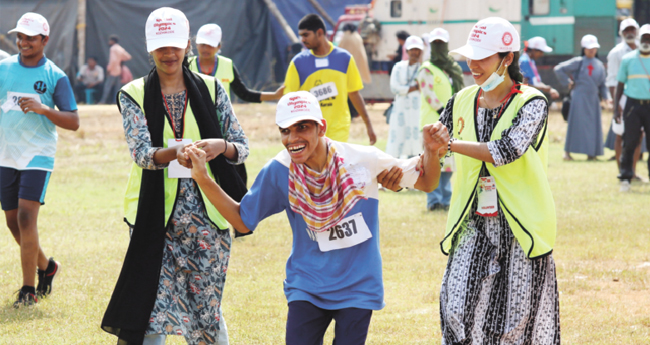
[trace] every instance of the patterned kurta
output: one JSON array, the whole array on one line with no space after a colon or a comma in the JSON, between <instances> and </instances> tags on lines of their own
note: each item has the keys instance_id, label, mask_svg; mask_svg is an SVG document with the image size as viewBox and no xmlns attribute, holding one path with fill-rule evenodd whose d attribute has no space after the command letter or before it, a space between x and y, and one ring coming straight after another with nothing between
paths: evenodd
<instances>
[{"instance_id":1,"label":"patterned kurta","mask_svg":"<svg viewBox=\"0 0 650 345\"><path fill-rule=\"evenodd\" d=\"M199 190L193 179L182 177L171 222L167 229L163 259L156 302L151 314L149 327L145 334L171 334L184 336L189 344L211 344L217 341L220 316L219 311L230 253L231 239L228 229L218 229L209 219ZM120 102L126 139L134 161L141 168L154 170L166 168L168 164L156 165L153 160L153 155L161 147L152 147L150 135L143 112L137 105L125 96L121 94ZM238 156L237 160L229 163L237 164L243 162L248 155L248 141L236 118L223 87L219 87L216 109L225 139L237 148ZM164 95L176 127L180 131L185 101L185 91L176 94Z\"/></svg>"},{"instance_id":2,"label":"patterned kurta","mask_svg":"<svg viewBox=\"0 0 650 345\"><path fill-rule=\"evenodd\" d=\"M453 238L447 266L443 279L440 296L441 325L444 345L471 344L560 344L559 303L554 261L551 254L534 260L528 259L512 232L500 207L496 217L484 217L476 215L477 203L476 198L469 213ZM542 100L534 100L520 109L511 127L504 131L500 140L489 141L497 122L495 118L501 107L490 109L480 108L476 122L478 130L477 136L480 142L486 142L497 167L510 163L521 157L531 145L535 144L547 116L547 103ZM440 119L453 137L452 98L448 103ZM486 168L482 170L480 176L489 176Z\"/></svg>"}]
</instances>

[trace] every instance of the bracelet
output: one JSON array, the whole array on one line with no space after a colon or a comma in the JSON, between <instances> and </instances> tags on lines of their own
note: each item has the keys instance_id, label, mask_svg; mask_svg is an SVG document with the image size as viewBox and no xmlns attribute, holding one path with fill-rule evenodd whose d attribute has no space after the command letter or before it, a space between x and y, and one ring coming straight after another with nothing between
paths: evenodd
<instances>
[{"instance_id":1,"label":"bracelet","mask_svg":"<svg viewBox=\"0 0 650 345\"><path fill-rule=\"evenodd\" d=\"M225 148L223 152L222 151L221 155L225 155L226 151L227 153L228 146L228 142L224 140L225 144Z\"/></svg>"},{"instance_id":2,"label":"bracelet","mask_svg":"<svg viewBox=\"0 0 650 345\"><path fill-rule=\"evenodd\" d=\"M451 146L452 142L456 141L458 139L454 138L450 138L450 140L448 142L448 152L454 152L451 150Z\"/></svg>"}]
</instances>

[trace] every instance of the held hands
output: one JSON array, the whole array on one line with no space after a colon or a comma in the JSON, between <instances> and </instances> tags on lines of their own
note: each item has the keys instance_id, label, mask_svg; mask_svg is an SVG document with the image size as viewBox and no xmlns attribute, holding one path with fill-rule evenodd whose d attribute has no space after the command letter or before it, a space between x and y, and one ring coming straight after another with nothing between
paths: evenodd
<instances>
[{"instance_id":1,"label":"held hands","mask_svg":"<svg viewBox=\"0 0 650 345\"><path fill-rule=\"evenodd\" d=\"M191 160L189 155L188 150L192 148L202 151L205 155L205 162L210 161L222 154L224 154L227 148L227 142L223 139L205 139L183 146L181 145L177 146L177 159L180 165L189 169L193 169L193 160Z\"/></svg>"},{"instance_id":2,"label":"held hands","mask_svg":"<svg viewBox=\"0 0 650 345\"><path fill-rule=\"evenodd\" d=\"M439 121L434 124L426 125L423 129L423 134L424 148L432 153L436 153L436 157L442 154L445 154L447 150L447 145L449 141L449 134L447 128Z\"/></svg>"},{"instance_id":3,"label":"held hands","mask_svg":"<svg viewBox=\"0 0 650 345\"><path fill-rule=\"evenodd\" d=\"M18 101L18 105L19 105L21 109L25 114L30 111L34 112L41 115L44 115L45 111L50 108L45 105L38 103L35 99L27 97L23 97Z\"/></svg>"},{"instance_id":4,"label":"held hands","mask_svg":"<svg viewBox=\"0 0 650 345\"><path fill-rule=\"evenodd\" d=\"M377 181L385 188L395 192L399 191L401 188L399 184L403 176L402 169L394 165L390 170L384 169L377 177Z\"/></svg>"},{"instance_id":5,"label":"held hands","mask_svg":"<svg viewBox=\"0 0 650 345\"><path fill-rule=\"evenodd\" d=\"M185 152L189 158L191 165L191 170L192 178L198 182L199 182L209 177L207 173L206 164L207 153L193 144L185 148Z\"/></svg>"},{"instance_id":6,"label":"held hands","mask_svg":"<svg viewBox=\"0 0 650 345\"><path fill-rule=\"evenodd\" d=\"M552 88L551 87L550 94L551 98L554 99L559 99L559 93L556 89Z\"/></svg>"}]
</instances>

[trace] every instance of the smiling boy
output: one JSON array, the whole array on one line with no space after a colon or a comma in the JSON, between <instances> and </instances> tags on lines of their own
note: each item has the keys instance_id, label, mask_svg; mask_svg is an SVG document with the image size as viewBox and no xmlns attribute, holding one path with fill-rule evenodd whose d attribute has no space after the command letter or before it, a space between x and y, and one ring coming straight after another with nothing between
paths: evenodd
<instances>
[{"instance_id":1,"label":"smiling boy","mask_svg":"<svg viewBox=\"0 0 650 345\"><path fill-rule=\"evenodd\" d=\"M77 131L79 124L77 107L69 79L53 62L46 58L43 51L49 40L50 29L47 20L41 15L34 13L26 13L19 20L15 29L8 32L17 32L16 43L20 53L0 61L0 104L1 108L0 127L0 202L6 218L7 225L21 249L21 260L23 275L23 285L14 304L15 309L25 305L32 305L38 301L38 296L44 297L52 291L52 281L59 271L59 265L52 257L48 260L39 244L37 225L38 212L43 202L54 163L57 139L56 127ZM35 275L38 271L39 283L35 288Z\"/></svg>"},{"instance_id":2,"label":"smiling boy","mask_svg":"<svg viewBox=\"0 0 650 345\"><path fill-rule=\"evenodd\" d=\"M252 187L239 204L229 198L207 174L205 168L205 152L196 148L186 149L192 161L192 176L219 211L238 231L245 233L253 231L262 219L285 210L293 232L292 251L287 263L284 289L289 308L286 329L286 343L300 345L322 344L323 335L332 319L336 320L335 336L337 344L364 344L373 310L384 308L382 269L382 260L380 256L377 176L385 169L398 166L404 171L399 185L431 192L436 186L440 172L438 149L445 152L448 138L443 126L428 125L424 130L425 151L422 157L422 173L416 171L417 157L407 160L395 159L376 148L337 142L325 137L327 123L323 118L318 100L309 92L299 91L284 95L277 106L276 120L285 149L281 152L262 169ZM442 130L442 139L436 140L433 135Z\"/></svg>"}]
</instances>

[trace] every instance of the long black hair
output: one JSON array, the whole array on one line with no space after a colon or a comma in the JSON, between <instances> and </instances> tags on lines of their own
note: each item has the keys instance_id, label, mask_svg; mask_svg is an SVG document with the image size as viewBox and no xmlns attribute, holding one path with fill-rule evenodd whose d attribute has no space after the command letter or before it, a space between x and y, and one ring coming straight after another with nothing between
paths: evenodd
<instances>
[{"instance_id":1,"label":"long black hair","mask_svg":"<svg viewBox=\"0 0 650 345\"><path fill-rule=\"evenodd\" d=\"M515 52L512 52L514 56L513 55L513 60L507 69L509 75L512 80L518 83L523 83L523 75L520 70L519 64L520 52L519 51ZM510 52L500 52L498 56L502 59L506 57Z\"/></svg>"}]
</instances>

